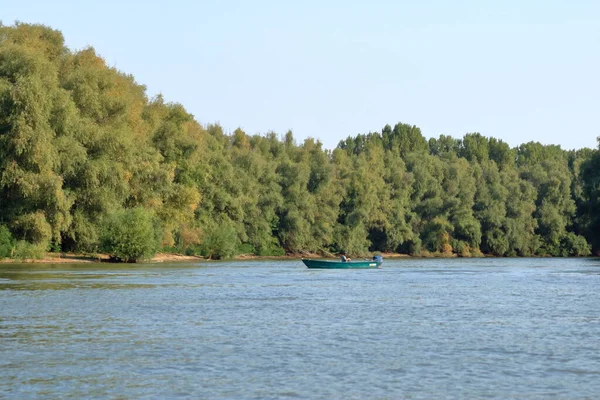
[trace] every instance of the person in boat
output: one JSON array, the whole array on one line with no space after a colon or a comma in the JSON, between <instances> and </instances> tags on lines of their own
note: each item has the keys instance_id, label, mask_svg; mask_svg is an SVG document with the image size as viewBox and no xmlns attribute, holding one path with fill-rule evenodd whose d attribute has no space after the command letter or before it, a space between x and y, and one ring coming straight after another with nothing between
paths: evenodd
<instances>
[{"instance_id":1,"label":"person in boat","mask_svg":"<svg viewBox=\"0 0 600 400\"><path fill-rule=\"evenodd\" d=\"M348 257L347 258L347 253L345 252L344 251L341 255L341 261L344 262L348 262L352 260Z\"/></svg>"}]
</instances>

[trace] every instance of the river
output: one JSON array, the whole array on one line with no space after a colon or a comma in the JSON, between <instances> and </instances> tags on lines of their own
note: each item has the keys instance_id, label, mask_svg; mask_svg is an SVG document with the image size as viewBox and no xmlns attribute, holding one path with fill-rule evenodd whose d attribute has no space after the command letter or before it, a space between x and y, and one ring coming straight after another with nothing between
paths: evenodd
<instances>
[{"instance_id":1,"label":"river","mask_svg":"<svg viewBox=\"0 0 600 400\"><path fill-rule=\"evenodd\" d=\"M382 270L307 270L300 261L250 261L123 265L99 264L0 264L0 397L10 399L46 398L249 399L461 399L469 398L517 399L591 399L600 397L600 259L411 259L385 260Z\"/></svg>"}]
</instances>

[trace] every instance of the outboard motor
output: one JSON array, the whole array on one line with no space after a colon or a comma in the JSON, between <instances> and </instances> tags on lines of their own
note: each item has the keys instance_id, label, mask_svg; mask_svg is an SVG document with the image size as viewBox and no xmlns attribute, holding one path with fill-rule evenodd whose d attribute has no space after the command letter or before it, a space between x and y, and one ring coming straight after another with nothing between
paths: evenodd
<instances>
[{"instance_id":1,"label":"outboard motor","mask_svg":"<svg viewBox=\"0 0 600 400\"><path fill-rule=\"evenodd\" d=\"M383 257L379 255L375 256L373 256L373 261L378 262L383 262Z\"/></svg>"}]
</instances>

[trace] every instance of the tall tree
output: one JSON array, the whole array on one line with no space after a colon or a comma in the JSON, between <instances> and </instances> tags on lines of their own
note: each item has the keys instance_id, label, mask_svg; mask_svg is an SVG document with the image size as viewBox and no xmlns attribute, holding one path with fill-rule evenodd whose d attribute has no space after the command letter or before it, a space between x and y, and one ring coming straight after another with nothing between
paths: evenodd
<instances>
[{"instance_id":1,"label":"tall tree","mask_svg":"<svg viewBox=\"0 0 600 400\"><path fill-rule=\"evenodd\" d=\"M69 124L71 104L68 97L58 85L58 73L66 51L61 33L39 25L17 24L14 28L0 26L0 139L0 198L2 221L10 225L20 239L46 246L52 241L55 245L60 245L62 232L71 222L69 211L74 198L63 188L63 178L57 173L60 167L59 152L61 136L67 133L59 129Z\"/></svg>"}]
</instances>

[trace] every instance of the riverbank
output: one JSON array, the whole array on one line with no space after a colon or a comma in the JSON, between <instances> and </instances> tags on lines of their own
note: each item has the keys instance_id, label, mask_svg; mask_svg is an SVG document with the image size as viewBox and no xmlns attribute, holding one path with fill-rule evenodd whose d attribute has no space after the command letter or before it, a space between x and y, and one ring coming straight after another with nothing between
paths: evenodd
<instances>
[{"instance_id":1,"label":"riverbank","mask_svg":"<svg viewBox=\"0 0 600 400\"><path fill-rule=\"evenodd\" d=\"M0 263L46 263L51 264L70 263L74 264L83 263L91 263L110 262L109 256L105 254L96 254L92 255L69 253L52 253L48 252L45 258L20 260L14 259L1 259ZM259 256L251 254L241 254L233 258L236 260L285 259L316 258L337 258L333 254L329 257L314 253L304 253L302 254L290 254L283 256ZM191 256L173 253L157 253L149 262L154 263L208 261L206 258L199 256ZM382 253L383 259L398 258L411 258L412 256L406 254L392 253ZM363 257L356 257L357 260Z\"/></svg>"},{"instance_id":2,"label":"riverbank","mask_svg":"<svg viewBox=\"0 0 600 400\"><path fill-rule=\"evenodd\" d=\"M24 260L10 259L4 259L0 260L0 263L47 263L51 264L66 263L71 263L75 264L82 263L91 263L110 262L109 256L105 254L98 254L92 255L68 253L47 253L46 257L38 259L28 259ZM149 261L154 263L167 262L187 262L191 261L204 260L204 257L192 256L188 256L179 254L165 253L158 253Z\"/></svg>"}]
</instances>

